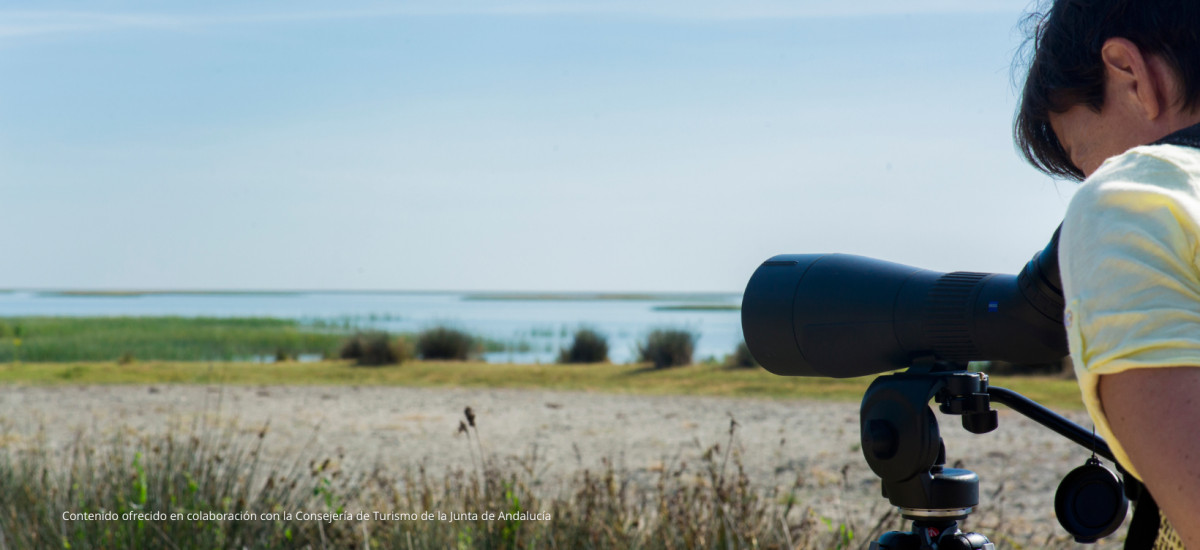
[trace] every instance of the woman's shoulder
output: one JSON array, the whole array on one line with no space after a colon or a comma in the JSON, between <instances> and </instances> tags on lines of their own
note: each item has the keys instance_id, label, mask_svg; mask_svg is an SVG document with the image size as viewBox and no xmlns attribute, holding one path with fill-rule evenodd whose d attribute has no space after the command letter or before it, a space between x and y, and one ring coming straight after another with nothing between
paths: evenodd
<instances>
[{"instance_id":1,"label":"woman's shoulder","mask_svg":"<svg viewBox=\"0 0 1200 550\"><path fill-rule=\"evenodd\" d=\"M1109 159L1080 185L1067 208L1060 239L1060 250L1091 251L1084 254L1089 263L1094 255L1122 250L1129 254L1154 254L1153 248L1169 248L1182 257L1192 258L1200 249L1200 150L1172 145L1154 145L1134 148L1121 155ZM1122 242L1132 242L1141 238L1151 238L1157 243L1154 247L1129 245L1124 247L1113 245Z\"/></svg>"},{"instance_id":2,"label":"woman's shoulder","mask_svg":"<svg viewBox=\"0 0 1200 550\"><path fill-rule=\"evenodd\" d=\"M1133 148L1122 154L1108 159L1088 178L1081 184L1072 200L1072 206L1105 207L1134 207L1147 200L1154 202L1165 200L1179 203L1200 212L1200 149L1174 145L1146 145Z\"/></svg>"}]
</instances>

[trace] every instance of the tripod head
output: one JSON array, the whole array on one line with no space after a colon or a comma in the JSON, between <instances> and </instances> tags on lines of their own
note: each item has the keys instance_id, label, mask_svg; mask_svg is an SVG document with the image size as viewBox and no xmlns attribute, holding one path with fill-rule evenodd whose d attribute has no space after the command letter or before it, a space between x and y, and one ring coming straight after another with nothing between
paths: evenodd
<instances>
[{"instance_id":1,"label":"tripod head","mask_svg":"<svg viewBox=\"0 0 1200 550\"><path fill-rule=\"evenodd\" d=\"M990 550L995 548L986 537L977 533L964 533L957 527L979 503L979 477L969 470L945 467L946 451L935 415L927 403L935 399L943 413L962 415L963 427L974 433L986 433L998 427L997 411L990 409L986 374L967 372L954 364L926 361L904 372L876 378L864 395L860 411L861 448L870 467L882 480L883 494L913 525L912 532L890 532L871 544L872 550L904 550L935 549Z\"/></svg>"},{"instance_id":2,"label":"tripod head","mask_svg":"<svg viewBox=\"0 0 1200 550\"><path fill-rule=\"evenodd\" d=\"M961 415L964 428L974 433L986 433L998 427L998 414L990 406L986 374L954 370L954 365L933 363L914 367L905 372L877 378L864 395L860 411L861 448L869 466L882 479L884 495L909 519L964 519L978 503L978 477L970 471L944 467L946 453L936 417L927 403L935 398L944 413Z\"/></svg>"},{"instance_id":3,"label":"tripod head","mask_svg":"<svg viewBox=\"0 0 1200 550\"><path fill-rule=\"evenodd\" d=\"M1008 405L1024 415L1115 462L1111 451L1104 441L1057 414L1010 390L989 386L987 374L966 371L963 365L926 360L903 372L877 377L864 395L860 410L861 449L868 464L882 482L883 493L905 518L913 521L913 531L887 533L872 545L872 549L988 549L993 547L986 537L977 533L962 533L957 527L979 504L979 477L970 470L945 467L946 451L930 401L935 401L941 413L960 416L964 430L981 435L998 428L998 412L990 407L993 400ZM1125 519L1128 503L1121 481L1093 458L1062 481L1056 500L1059 521L1080 542L1093 542L1114 532Z\"/></svg>"}]
</instances>

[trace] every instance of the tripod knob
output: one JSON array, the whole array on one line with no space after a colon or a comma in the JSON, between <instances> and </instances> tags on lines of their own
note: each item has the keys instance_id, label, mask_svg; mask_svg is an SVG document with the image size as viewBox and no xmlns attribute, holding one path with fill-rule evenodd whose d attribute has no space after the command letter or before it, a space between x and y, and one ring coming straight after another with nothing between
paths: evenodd
<instances>
[{"instance_id":1,"label":"tripod knob","mask_svg":"<svg viewBox=\"0 0 1200 550\"><path fill-rule=\"evenodd\" d=\"M990 432L998 428L998 412L995 410L987 410L979 412L963 414L962 419L963 428L972 433L981 434Z\"/></svg>"},{"instance_id":2,"label":"tripod knob","mask_svg":"<svg viewBox=\"0 0 1200 550\"><path fill-rule=\"evenodd\" d=\"M871 442L870 453L878 459L890 459L895 455L899 447L899 443L897 431L894 425L885 419L873 419L866 423L866 433L862 440Z\"/></svg>"}]
</instances>

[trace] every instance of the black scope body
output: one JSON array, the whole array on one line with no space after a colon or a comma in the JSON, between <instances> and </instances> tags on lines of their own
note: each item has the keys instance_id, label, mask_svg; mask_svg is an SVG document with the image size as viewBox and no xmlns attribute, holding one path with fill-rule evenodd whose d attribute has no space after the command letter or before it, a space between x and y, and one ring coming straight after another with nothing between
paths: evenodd
<instances>
[{"instance_id":1,"label":"black scope body","mask_svg":"<svg viewBox=\"0 0 1200 550\"><path fill-rule=\"evenodd\" d=\"M752 276L744 293L741 312L744 337L752 356L767 370L778 375L850 378L906 368L923 359L959 363L994 360L1020 364L1056 363L1068 354L1057 252L1059 231L1055 232L1048 245L1036 254L1018 275L960 272L942 273L860 256L841 254L776 255L763 263Z\"/></svg>"}]
</instances>

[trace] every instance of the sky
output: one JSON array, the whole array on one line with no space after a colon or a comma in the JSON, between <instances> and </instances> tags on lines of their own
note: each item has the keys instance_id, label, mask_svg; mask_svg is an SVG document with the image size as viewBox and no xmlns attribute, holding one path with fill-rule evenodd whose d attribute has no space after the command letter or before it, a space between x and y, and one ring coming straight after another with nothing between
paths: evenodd
<instances>
[{"instance_id":1,"label":"sky","mask_svg":"<svg viewBox=\"0 0 1200 550\"><path fill-rule=\"evenodd\" d=\"M1076 184L1049 179L1026 165L1012 146L1011 123L1021 79L1017 59L1025 1L992 0L834 1L580 0L361 2L101 2L7 2L0 9L0 231L4 238L0 288L147 289L305 289L740 292L757 265L774 254L843 252L942 271L1017 272L1046 242L1061 219Z\"/></svg>"}]
</instances>

